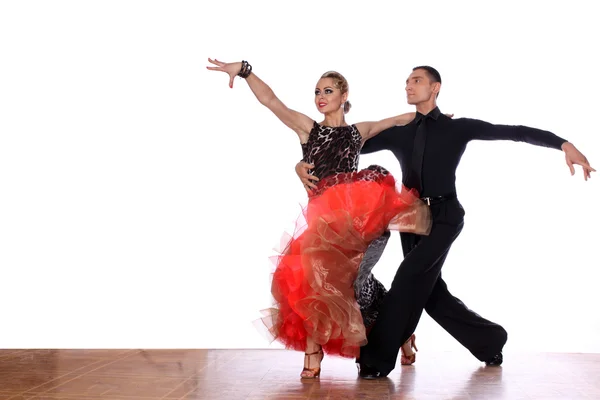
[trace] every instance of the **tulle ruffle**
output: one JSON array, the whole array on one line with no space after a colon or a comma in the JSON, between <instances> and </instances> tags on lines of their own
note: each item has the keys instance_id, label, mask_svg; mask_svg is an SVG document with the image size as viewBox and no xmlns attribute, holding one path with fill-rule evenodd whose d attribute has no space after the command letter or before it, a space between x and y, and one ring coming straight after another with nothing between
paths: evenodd
<instances>
[{"instance_id":1,"label":"tulle ruffle","mask_svg":"<svg viewBox=\"0 0 600 400\"><path fill-rule=\"evenodd\" d=\"M329 354L345 357L357 357L360 346L366 344L366 334L360 310L355 298L354 285L360 263L370 242L382 235L386 229L391 229L427 235L431 227L430 209L418 198L416 191L403 188L397 191L395 179L383 168L373 166L358 172L334 175L319 182L318 187L309 197L308 205L304 208L293 235L286 242L284 249L276 259L276 267L272 282L273 307L264 311L262 321L268 329L271 338L280 342L288 349L304 351L307 337L311 337Z\"/></svg>"}]
</instances>

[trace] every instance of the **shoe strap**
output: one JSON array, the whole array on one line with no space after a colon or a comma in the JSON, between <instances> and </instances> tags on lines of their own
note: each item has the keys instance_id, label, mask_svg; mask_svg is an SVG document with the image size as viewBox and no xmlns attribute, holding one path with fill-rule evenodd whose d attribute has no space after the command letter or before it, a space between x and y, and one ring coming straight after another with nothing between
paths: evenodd
<instances>
[{"instance_id":1,"label":"shoe strap","mask_svg":"<svg viewBox=\"0 0 600 400\"><path fill-rule=\"evenodd\" d=\"M318 350L317 352L309 353L305 353L305 356L310 356L320 354L322 353L322 349Z\"/></svg>"}]
</instances>

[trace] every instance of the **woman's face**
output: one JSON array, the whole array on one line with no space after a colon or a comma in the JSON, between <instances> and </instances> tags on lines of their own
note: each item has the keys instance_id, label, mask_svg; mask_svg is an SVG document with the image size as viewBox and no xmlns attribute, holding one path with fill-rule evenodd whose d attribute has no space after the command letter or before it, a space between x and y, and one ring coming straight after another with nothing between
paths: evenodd
<instances>
[{"instance_id":1,"label":"woman's face","mask_svg":"<svg viewBox=\"0 0 600 400\"><path fill-rule=\"evenodd\" d=\"M318 82L315 89L315 104L320 113L324 114L334 112L340 109L347 99L347 93L342 94L340 90L334 87L334 83L333 78L321 78Z\"/></svg>"}]
</instances>

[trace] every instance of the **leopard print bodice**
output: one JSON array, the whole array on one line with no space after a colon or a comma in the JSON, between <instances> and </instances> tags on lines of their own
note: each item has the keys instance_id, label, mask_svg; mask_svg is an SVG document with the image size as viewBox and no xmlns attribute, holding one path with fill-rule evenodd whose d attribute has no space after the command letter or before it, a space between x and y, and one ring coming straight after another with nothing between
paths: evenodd
<instances>
[{"instance_id":1,"label":"leopard print bodice","mask_svg":"<svg viewBox=\"0 0 600 400\"><path fill-rule=\"evenodd\" d=\"M315 122L310 134L307 142L302 144L303 157L302 161L315 165L310 173L322 179L340 173L357 172L360 151L362 144L362 138L355 125L339 127L334 127L322 126Z\"/></svg>"},{"instance_id":2,"label":"leopard print bodice","mask_svg":"<svg viewBox=\"0 0 600 400\"><path fill-rule=\"evenodd\" d=\"M312 190L312 195L318 195L329 186L349 180L377 180L382 176L386 176L390 173L380 166L372 165L353 176L342 176L348 173L352 173L358 170L359 155L362 144L362 138L355 125L340 127L332 127L322 126L315 122L307 142L302 144L303 156L303 161L315 165L311 172L319 178L319 189ZM389 231L381 237L371 243L360 265L358 276L354 285L355 294L363 319L366 328L370 328L375 322L387 291L384 285L375 278L371 271L381 256L390 235Z\"/></svg>"}]
</instances>

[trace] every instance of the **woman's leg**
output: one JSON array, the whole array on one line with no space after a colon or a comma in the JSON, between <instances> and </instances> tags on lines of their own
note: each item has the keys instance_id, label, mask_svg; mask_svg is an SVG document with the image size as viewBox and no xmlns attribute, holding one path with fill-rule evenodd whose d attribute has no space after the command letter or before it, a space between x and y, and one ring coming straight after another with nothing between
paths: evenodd
<instances>
[{"instance_id":1,"label":"woman's leg","mask_svg":"<svg viewBox=\"0 0 600 400\"><path fill-rule=\"evenodd\" d=\"M313 379L320 376L321 364L324 355L321 346L314 342L312 338L308 337L306 343L306 347L304 361L304 367L300 377L304 378Z\"/></svg>"}]
</instances>

